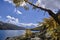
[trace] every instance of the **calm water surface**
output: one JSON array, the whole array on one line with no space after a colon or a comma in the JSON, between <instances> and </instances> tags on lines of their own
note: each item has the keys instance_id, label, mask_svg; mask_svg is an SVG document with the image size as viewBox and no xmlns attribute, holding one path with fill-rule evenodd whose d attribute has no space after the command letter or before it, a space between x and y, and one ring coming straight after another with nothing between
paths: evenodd
<instances>
[{"instance_id":1,"label":"calm water surface","mask_svg":"<svg viewBox=\"0 0 60 40\"><path fill-rule=\"evenodd\" d=\"M26 32L23 30L0 30L0 40L5 40L5 38L9 37L20 36L18 35L22 35Z\"/></svg>"}]
</instances>

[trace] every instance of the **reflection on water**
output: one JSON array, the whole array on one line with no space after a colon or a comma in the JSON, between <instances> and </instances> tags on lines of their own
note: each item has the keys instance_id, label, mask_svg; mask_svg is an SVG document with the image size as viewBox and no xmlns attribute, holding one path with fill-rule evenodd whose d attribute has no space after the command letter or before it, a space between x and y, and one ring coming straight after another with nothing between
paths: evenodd
<instances>
[{"instance_id":1,"label":"reflection on water","mask_svg":"<svg viewBox=\"0 0 60 40\"><path fill-rule=\"evenodd\" d=\"M7 37L12 37L22 35L26 32L23 30L0 30L0 40L3 40Z\"/></svg>"}]
</instances>

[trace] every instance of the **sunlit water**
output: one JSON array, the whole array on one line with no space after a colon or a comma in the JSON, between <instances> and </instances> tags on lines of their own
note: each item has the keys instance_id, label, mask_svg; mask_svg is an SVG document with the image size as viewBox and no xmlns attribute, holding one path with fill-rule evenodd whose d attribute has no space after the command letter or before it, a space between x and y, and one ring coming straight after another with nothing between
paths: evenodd
<instances>
[{"instance_id":1,"label":"sunlit water","mask_svg":"<svg viewBox=\"0 0 60 40\"><path fill-rule=\"evenodd\" d=\"M4 40L8 37L12 37L22 35L26 32L23 30L0 30L0 40Z\"/></svg>"}]
</instances>

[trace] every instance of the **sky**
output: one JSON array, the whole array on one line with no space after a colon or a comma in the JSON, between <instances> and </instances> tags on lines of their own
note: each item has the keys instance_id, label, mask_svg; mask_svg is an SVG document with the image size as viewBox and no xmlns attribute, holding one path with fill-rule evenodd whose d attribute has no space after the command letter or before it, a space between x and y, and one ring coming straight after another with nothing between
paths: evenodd
<instances>
[{"instance_id":1,"label":"sky","mask_svg":"<svg viewBox=\"0 0 60 40\"><path fill-rule=\"evenodd\" d=\"M18 26L22 26L27 28L33 28L36 27L38 25L38 22L42 22L44 18L49 18L50 17L48 13L44 11L39 9L37 9L35 10L35 9L32 9L32 6L28 4L29 7L29 10L25 10L22 6L27 5L27 4L25 4L23 1L22 5L20 5L20 7L16 8L14 3L14 5L12 1L9 0L0 0L0 21L7 22L7 23L12 23L12 24L18 25ZM42 3L41 6L45 8L49 8L49 9L52 9L52 7L54 7L52 11L54 10L55 11L56 11L55 8L58 9L60 6L57 6L57 7L53 6L52 7L49 6L49 7L45 5L48 4L49 5L51 3L51 0L50 3L48 4L49 1L42 1L42 0L38 0L38 1L36 0L34 1L34 4L35 2L37 3L38 2L38 3ZM59 2L56 0L57 2L56 3L58 4L57 2ZM37 2L36 2L37 1ZM45 3L44 2L45 2ZM46 3L47 2L47 3ZM54 2L55 3L55 2ZM44 4L43 3L44 3ZM40 5L39 6L40 6Z\"/></svg>"},{"instance_id":2,"label":"sky","mask_svg":"<svg viewBox=\"0 0 60 40\"><path fill-rule=\"evenodd\" d=\"M58 9L60 9L60 0L38 0L37 3L38 5L39 3L39 6L44 8L52 10L54 13L57 13Z\"/></svg>"}]
</instances>

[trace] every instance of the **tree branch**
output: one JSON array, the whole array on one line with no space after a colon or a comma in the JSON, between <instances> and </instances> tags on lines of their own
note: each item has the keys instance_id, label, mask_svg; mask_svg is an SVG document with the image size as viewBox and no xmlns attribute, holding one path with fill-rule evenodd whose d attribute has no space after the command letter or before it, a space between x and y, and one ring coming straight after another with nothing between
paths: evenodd
<instances>
[{"instance_id":1,"label":"tree branch","mask_svg":"<svg viewBox=\"0 0 60 40\"><path fill-rule=\"evenodd\" d=\"M40 9L45 11L49 13L48 14L52 17L53 17L53 18L60 26L60 23L58 19L58 16L49 9L44 8L40 7L37 6L32 3L27 1L27 3L28 3L33 6Z\"/></svg>"},{"instance_id":2,"label":"tree branch","mask_svg":"<svg viewBox=\"0 0 60 40\"><path fill-rule=\"evenodd\" d=\"M30 2L26 2L33 6L40 9L48 12L50 16L51 14L52 17L56 15L50 10L45 8L39 7L35 5Z\"/></svg>"}]
</instances>

